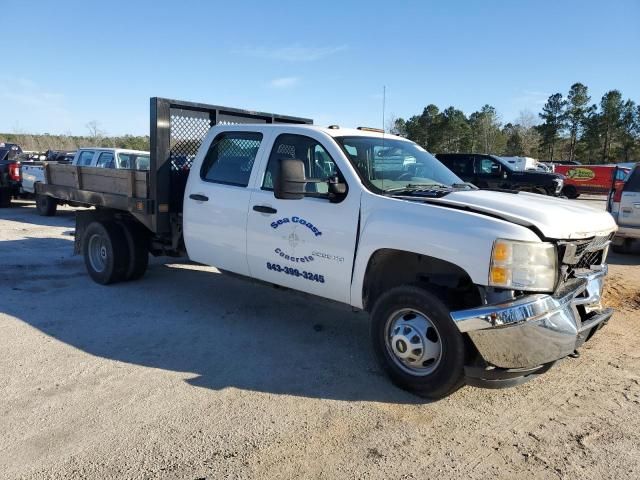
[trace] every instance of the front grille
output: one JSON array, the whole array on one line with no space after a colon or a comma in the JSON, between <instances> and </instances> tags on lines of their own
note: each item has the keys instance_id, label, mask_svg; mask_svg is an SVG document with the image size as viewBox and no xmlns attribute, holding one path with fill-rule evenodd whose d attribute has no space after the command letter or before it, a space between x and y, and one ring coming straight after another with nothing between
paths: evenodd
<instances>
[{"instance_id":1,"label":"front grille","mask_svg":"<svg viewBox=\"0 0 640 480\"><path fill-rule=\"evenodd\" d=\"M560 243L561 263L567 266L571 269L588 269L594 266L602 265L605 259L606 251L611 235L595 237L589 240L585 240L570 242L564 242Z\"/></svg>"},{"instance_id":2,"label":"front grille","mask_svg":"<svg viewBox=\"0 0 640 480\"><path fill-rule=\"evenodd\" d=\"M603 256L604 250L598 250L596 251L590 251L586 253L580 258L578 262L575 266L576 269L587 269L597 265L601 265L603 262Z\"/></svg>"}]
</instances>

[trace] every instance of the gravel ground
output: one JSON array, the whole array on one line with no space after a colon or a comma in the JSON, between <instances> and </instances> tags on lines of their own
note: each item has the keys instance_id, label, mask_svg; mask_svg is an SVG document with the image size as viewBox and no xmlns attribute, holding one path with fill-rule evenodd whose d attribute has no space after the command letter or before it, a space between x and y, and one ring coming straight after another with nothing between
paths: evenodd
<instances>
[{"instance_id":1,"label":"gravel ground","mask_svg":"<svg viewBox=\"0 0 640 480\"><path fill-rule=\"evenodd\" d=\"M103 288L88 280L81 257L72 256L73 211L66 209L54 218L37 217L30 201L0 212L0 473L1 478L416 478L545 478L636 479L640 470L640 268L640 256L611 256L608 302L620 308L609 324L583 348L581 358L564 360L543 377L513 389L487 390L465 387L444 400L429 404L392 386L377 367L369 350L367 315L299 294L220 275L214 268L155 260L142 281Z\"/></svg>"}]
</instances>

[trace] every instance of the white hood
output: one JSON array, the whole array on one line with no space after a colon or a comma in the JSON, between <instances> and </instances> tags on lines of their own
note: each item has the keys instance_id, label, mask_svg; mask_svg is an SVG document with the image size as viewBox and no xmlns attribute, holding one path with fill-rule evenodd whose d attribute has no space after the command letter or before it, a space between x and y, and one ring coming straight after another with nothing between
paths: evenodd
<instances>
[{"instance_id":1,"label":"white hood","mask_svg":"<svg viewBox=\"0 0 640 480\"><path fill-rule=\"evenodd\" d=\"M520 225L537 227L545 237L553 239L581 239L610 233L617 228L614 219L608 212L590 207L577 202L543 195L521 192L517 194L484 190L474 190L472 191L456 191L438 199L430 199L430 202L469 208L476 211L488 213Z\"/></svg>"}]
</instances>

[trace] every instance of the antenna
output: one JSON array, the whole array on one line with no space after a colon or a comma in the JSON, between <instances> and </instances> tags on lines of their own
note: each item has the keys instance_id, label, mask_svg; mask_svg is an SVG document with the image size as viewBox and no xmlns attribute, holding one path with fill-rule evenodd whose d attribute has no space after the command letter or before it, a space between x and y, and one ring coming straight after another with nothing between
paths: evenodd
<instances>
[{"instance_id":1,"label":"antenna","mask_svg":"<svg viewBox=\"0 0 640 480\"><path fill-rule=\"evenodd\" d=\"M386 85L383 85L382 108L382 150L383 154L385 152L384 147L385 149L385 118L386 96ZM384 191L384 175L382 178L382 188Z\"/></svg>"}]
</instances>

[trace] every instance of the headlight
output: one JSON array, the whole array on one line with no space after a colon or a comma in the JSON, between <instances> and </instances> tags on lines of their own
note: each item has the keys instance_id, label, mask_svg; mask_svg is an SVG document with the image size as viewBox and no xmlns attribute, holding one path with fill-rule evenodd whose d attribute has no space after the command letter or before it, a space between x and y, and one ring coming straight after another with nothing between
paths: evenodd
<instances>
[{"instance_id":1,"label":"headlight","mask_svg":"<svg viewBox=\"0 0 640 480\"><path fill-rule=\"evenodd\" d=\"M557 277L557 258L556 247L552 243L538 242L527 242L499 239L494 242L489 273L489 286L528 291L553 291Z\"/></svg>"}]
</instances>

